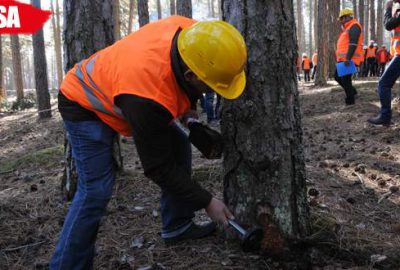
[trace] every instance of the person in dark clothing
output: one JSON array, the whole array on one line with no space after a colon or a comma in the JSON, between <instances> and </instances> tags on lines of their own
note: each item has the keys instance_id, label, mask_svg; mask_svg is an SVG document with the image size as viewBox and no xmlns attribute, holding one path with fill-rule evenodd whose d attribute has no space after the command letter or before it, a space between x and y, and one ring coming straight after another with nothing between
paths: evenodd
<instances>
[{"instance_id":1,"label":"person in dark clothing","mask_svg":"<svg viewBox=\"0 0 400 270\"><path fill-rule=\"evenodd\" d=\"M388 1L386 5L386 9L384 19L384 23L385 29L392 32L391 45L390 49L391 53L394 57L389 64L380 79L378 85L378 91L380 99L381 107L379 115L368 119L368 122L375 125L381 125L388 126L391 124L392 112L391 107L392 89L396 81L400 76L400 4L400 0L396 0L392 1Z\"/></svg>"},{"instance_id":2,"label":"person in dark clothing","mask_svg":"<svg viewBox=\"0 0 400 270\"><path fill-rule=\"evenodd\" d=\"M379 76L379 77L384 73L386 65L390 58L390 55L388 51L387 52L386 47L384 44L381 49L377 51L377 61L378 65L377 76Z\"/></svg>"},{"instance_id":3,"label":"person in dark clothing","mask_svg":"<svg viewBox=\"0 0 400 270\"><path fill-rule=\"evenodd\" d=\"M351 9L346 8L342 10L339 15L339 19L342 26L343 31L339 37L337 45L336 57L338 63L344 62L346 66L350 66L350 61L353 61L356 65L360 65L362 58L363 49L362 44L363 36L362 32L362 28L358 21L352 17L355 15ZM355 103L355 96L357 93L356 89L352 86L352 73L341 77L340 78L336 69L335 75L335 79L344 90L346 95L345 102L346 105L351 105Z\"/></svg>"},{"instance_id":4,"label":"person in dark clothing","mask_svg":"<svg viewBox=\"0 0 400 270\"><path fill-rule=\"evenodd\" d=\"M307 55L308 54L303 53L302 57L303 57L301 66L304 72L304 80L305 82L309 82L310 80L310 70L312 69L313 65L311 61Z\"/></svg>"},{"instance_id":5,"label":"person in dark clothing","mask_svg":"<svg viewBox=\"0 0 400 270\"><path fill-rule=\"evenodd\" d=\"M191 145L188 137L175 121L179 119L190 129L203 124L197 123L196 103L202 94L216 91L225 98L234 99L241 95L247 82L244 67L248 57L243 36L231 25L222 21L197 22L191 19L179 16L173 16L149 24L112 45L83 60L67 73L61 85L59 95L59 110L64 122L79 177L78 189L70 206L54 253L50 263L50 269L92 269L97 231L111 196L115 178L112 154L113 138L119 133L125 136L132 136L146 176L161 187L161 236L166 244L173 244L183 240L200 238L210 235L215 231L216 223L226 226L233 217L224 203L213 196L192 179ZM204 209L213 222L197 226L193 221L195 211Z\"/></svg>"},{"instance_id":6,"label":"person in dark clothing","mask_svg":"<svg viewBox=\"0 0 400 270\"><path fill-rule=\"evenodd\" d=\"M374 45L374 41L372 40L371 40L366 52L366 58L367 68L366 72L367 76L371 77L376 76L376 53L377 49Z\"/></svg>"}]
</instances>

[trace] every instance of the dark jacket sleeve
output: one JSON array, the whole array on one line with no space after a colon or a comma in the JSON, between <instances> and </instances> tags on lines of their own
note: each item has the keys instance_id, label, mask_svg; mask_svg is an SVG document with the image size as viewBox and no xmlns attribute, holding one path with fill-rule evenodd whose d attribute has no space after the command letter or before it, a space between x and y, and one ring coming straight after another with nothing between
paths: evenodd
<instances>
[{"instance_id":1,"label":"dark jacket sleeve","mask_svg":"<svg viewBox=\"0 0 400 270\"><path fill-rule=\"evenodd\" d=\"M357 25L353 25L349 30L349 44L348 51L346 57L347 60L350 60L353 56L356 50L359 38L361 34L361 30L359 26Z\"/></svg>"},{"instance_id":2,"label":"dark jacket sleeve","mask_svg":"<svg viewBox=\"0 0 400 270\"><path fill-rule=\"evenodd\" d=\"M393 18L392 15L392 8L388 8L385 13L384 20L385 29L389 31L393 30L394 29L400 25L400 16L396 18Z\"/></svg>"},{"instance_id":3,"label":"dark jacket sleeve","mask_svg":"<svg viewBox=\"0 0 400 270\"><path fill-rule=\"evenodd\" d=\"M143 166L145 175L151 179L163 189L174 195L183 202L191 205L194 211L204 208L208 205L212 198L211 194L194 181L192 181L190 173L177 163L174 157L173 145L172 142L173 130L170 125L173 119L172 115L161 105L151 100L132 95L128 95L124 94L116 97L115 102L118 107L120 107L124 115L130 124L137 151Z\"/></svg>"}]
</instances>

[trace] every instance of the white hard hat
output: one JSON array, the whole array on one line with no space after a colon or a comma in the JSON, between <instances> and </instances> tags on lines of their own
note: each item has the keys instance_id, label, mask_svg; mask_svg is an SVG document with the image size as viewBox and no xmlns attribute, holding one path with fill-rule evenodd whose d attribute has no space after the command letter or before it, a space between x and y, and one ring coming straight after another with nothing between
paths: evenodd
<instances>
[{"instance_id":1,"label":"white hard hat","mask_svg":"<svg viewBox=\"0 0 400 270\"><path fill-rule=\"evenodd\" d=\"M308 54L304 53L303 52L302 57L306 57L307 55Z\"/></svg>"}]
</instances>

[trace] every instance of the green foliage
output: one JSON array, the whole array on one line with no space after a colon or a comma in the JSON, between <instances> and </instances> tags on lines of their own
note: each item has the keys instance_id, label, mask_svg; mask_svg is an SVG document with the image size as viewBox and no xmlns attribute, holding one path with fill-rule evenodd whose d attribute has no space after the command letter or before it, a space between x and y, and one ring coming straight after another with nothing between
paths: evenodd
<instances>
[{"instance_id":1,"label":"green foliage","mask_svg":"<svg viewBox=\"0 0 400 270\"><path fill-rule=\"evenodd\" d=\"M48 167L53 167L58 165L60 160L63 155L63 145L58 145L56 146L36 151L28 154L17 159L11 160L6 160L0 163L0 172L12 171L20 168L33 167L39 168Z\"/></svg>"},{"instance_id":2,"label":"green foliage","mask_svg":"<svg viewBox=\"0 0 400 270\"><path fill-rule=\"evenodd\" d=\"M35 106L36 104L36 98L35 94L31 93L27 93L24 98L18 101L13 102L11 106L11 110L15 111L18 110L22 110L31 108Z\"/></svg>"}]
</instances>

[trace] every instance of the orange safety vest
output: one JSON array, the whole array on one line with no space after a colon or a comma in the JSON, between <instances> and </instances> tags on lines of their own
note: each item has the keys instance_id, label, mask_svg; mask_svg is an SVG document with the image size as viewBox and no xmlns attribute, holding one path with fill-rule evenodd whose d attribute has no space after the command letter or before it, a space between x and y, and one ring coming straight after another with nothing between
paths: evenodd
<instances>
[{"instance_id":1,"label":"orange safety vest","mask_svg":"<svg viewBox=\"0 0 400 270\"><path fill-rule=\"evenodd\" d=\"M147 25L112 45L96 53L87 59L82 61L69 71L62 83L60 89L67 98L78 103L83 107L96 113L100 119L116 131L125 136L131 136L131 131L127 121L123 116L120 110L114 103L114 97L123 94L132 94L155 101L167 109L175 119L190 109L190 101L176 81L171 65L170 52L173 39L177 31L181 28L185 28L195 23L195 20L179 16L173 16Z\"/></svg>"},{"instance_id":2,"label":"orange safety vest","mask_svg":"<svg viewBox=\"0 0 400 270\"><path fill-rule=\"evenodd\" d=\"M355 24L359 26L361 30L361 33L359 39L357 43L357 47L353 56L352 59L356 65L359 65L363 60L363 49L362 45L363 39L362 27L359 22L355 19L352 19L344 25L344 29L340 35L337 43L336 58L337 62L342 62L348 60L346 58L350 41L349 36L349 29Z\"/></svg>"},{"instance_id":3,"label":"orange safety vest","mask_svg":"<svg viewBox=\"0 0 400 270\"><path fill-rule=\"evenodd\" d=\"M391 42L390 53L392 56L399 55L400 57L400 26L399 26L392 30L391 37Z\"/></svg>"},{"instance_id":4,"label":"orange safety vest","mask_svg":"<svg viewBox=\"0 0 400 270\"><path fill-rule=\"evenodd\" d=\"M310 70L311 66L310 63L311 63L309 58L308 57L304 57L303 60L303 70Z\"/></svg>"},{"instance_id":5,"label":"orange safety vest","mask_svg":"<svg viewBox=\"0 0 400 270\"><path fill-rule=\"evenodd\" d=\"M318 62L318 54L316 53L314 53L312 57L312 61L314 66L317 66Z\"/></svg>"},{"instance_id":6,"label":"orange safety vest","mask_svg":"<svg viewBox=\"0 0 400 270\"><path fill-rule=\"evenodd\" d=\"M388 62L388 58L387 51L386 49L382 49L378 51L377 56L379 63L384 63Z\"/></svg>"},{"instance_id":7,"label":"orange safety vest","mask_svg":"<svg viewBox=\"0 0 400 270\"><path fill-rule=\"evenodd\" d=\"M376 48L374 47L372 48L368 47L367 50L367 56L365 57L370 58L375 58L376 56Z\"/></svg>"}]
</instances>

